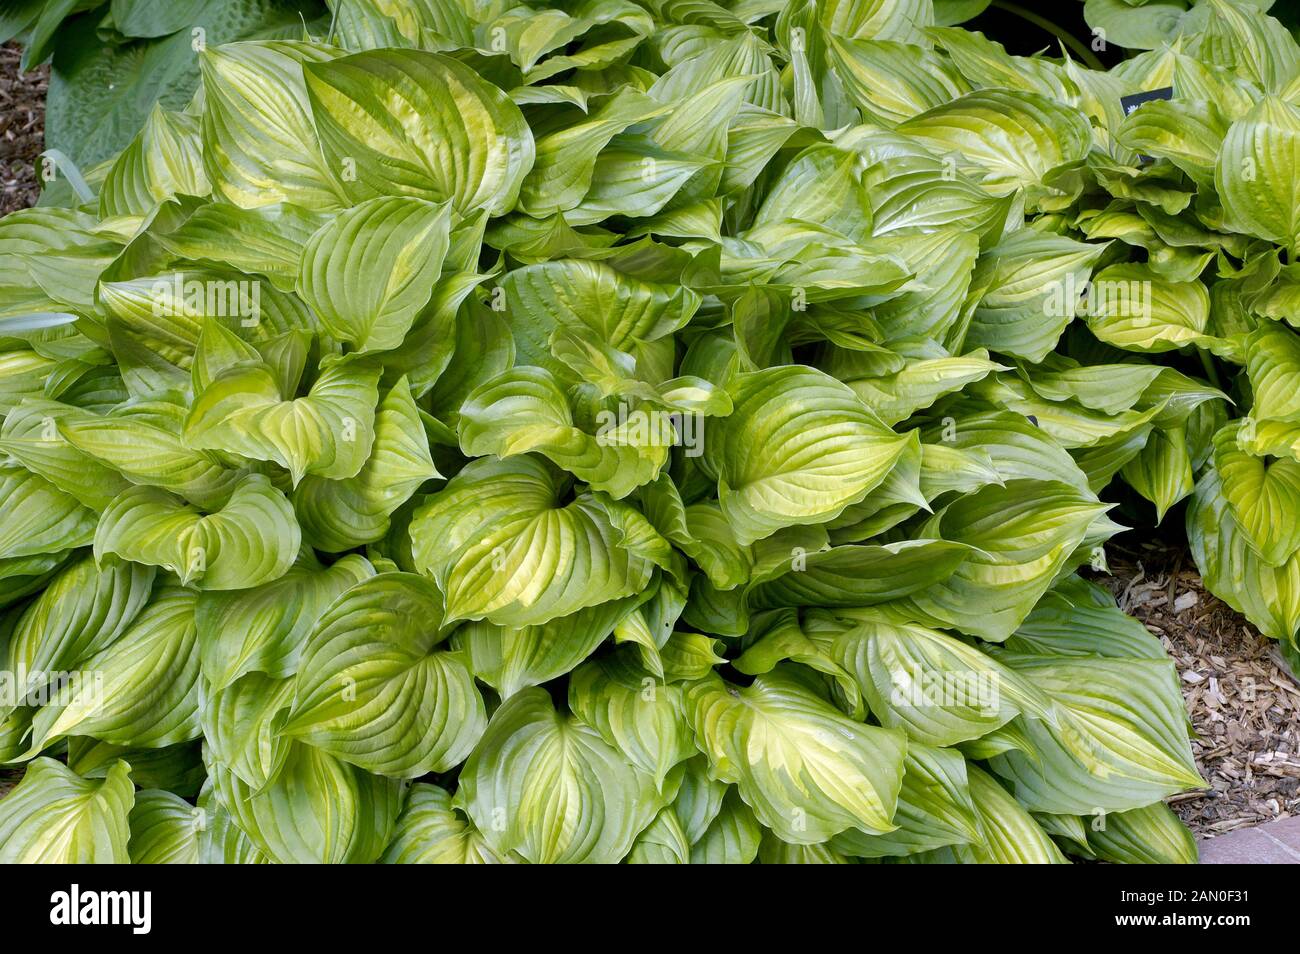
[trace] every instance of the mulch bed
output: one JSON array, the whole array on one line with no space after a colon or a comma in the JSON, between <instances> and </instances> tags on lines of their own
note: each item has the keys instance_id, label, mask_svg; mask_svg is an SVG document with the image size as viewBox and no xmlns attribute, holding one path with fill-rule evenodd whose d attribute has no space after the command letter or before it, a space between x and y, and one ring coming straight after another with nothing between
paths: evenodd
<instances>
[{"instance_id":1,"label":"mulch bed","mask_svg":"<svg viewBox=\"0 0 1300 954\"><path fill-rule=\"evenodd\" d=\"M44 104L48 83L49 66L43 66L25 75L19 73L20 48L15 44L9 43L0 48L0 215L33 205L39 196L35 167L43 145L44 119Z\"/></svg>"},{"instance_id":2,"label":"mulch bed","mask_svg":"<svg viewBox=\"0 0 1300 954\"><path fill-rule=\"evenodd\" d=\"M1273 644L1205 589L1184 550L1164 543L1148 543L1131 549L1112 544L1107 555L1114 575L1097 577L1115 593L1122 607L1160 637L1177 664L1196 735L1192 748L1209 789L1174 797L1170 803L1199 837L1206 837L1300 813L1300 688L1286 671ZM48 67L21 76L18 71L19 50L13 43L0 47L0 215L34 204L39 194L34 166L43 147L44 101L48 84ZM22 771L0 768L0 797L12 788Z\"/></svg>"},{"instance_id":3,"label":"mulch bed","mask_svg":"<svg viewBox=\"0 0 1300 954\"><path fill-rule=\"evenodd\" d=\"M1185 549L1160 542L1125 548L1122 538L1108 547L1107 558L1114 575L1095 578L1114 592L1122 609L1142 621L1162 642L1175 660L1195 732L1193 752L1208 789L1172 797L1169 802L1197 836L1204 838L1300 813L1300 688L1289 674L1273 641L1262 637L1244 618L1206 591Z\"/></svg>"}]
</instances>

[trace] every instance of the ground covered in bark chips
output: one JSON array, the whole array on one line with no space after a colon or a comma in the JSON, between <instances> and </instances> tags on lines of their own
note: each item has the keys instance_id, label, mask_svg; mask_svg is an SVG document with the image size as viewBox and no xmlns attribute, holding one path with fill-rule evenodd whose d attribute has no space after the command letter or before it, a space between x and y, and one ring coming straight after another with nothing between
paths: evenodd
<instances>
[{"instance_id":1,"label":"ground covered in bark chips","mask_svg":"<svg viewBox=\"0 0 1300 954\"><path fill-rule=\"evenodd\" d=\"M44 109L49 69L46 65L25 75L19 74L20 47L11 43L0 47L0 215L33 205L40 195L34 166L43 147Z\"/></svg>"},{"instance_id":2,"label":"ground covered in bark chips","mask_svg":"<svg viewBox=\"0 0 1300 954\"><path fill-rule=\"evenodd\" d=\"M1097 575L1096 580L1113 591L1122 607L1160 637L1176 661L1195 731L1193 750L1209 789L1175 796L1170 802L1190 828L1202 838L1300 813L1300 688L1287 674L1275 647L1234 611L1206 591L1185 550L1165 543L1136 544L1120 538L1107 553L1112 575ZM22 76L18 69L20 51L14 43L0 47L0 215L34 204L39 194L35 168L43 145L44 103L48 82L48 66ZM0 768L0 797L15 785L22 772Z\"/></svg>"},{"instance_id":3,"label":"ground covered in bark chips","mask_svg":"<svg viewBox=\"0 0 1300 954\"><path fill-rule=\"evenodd\" d=\"M1168 801L1198 837L1208 837L1300 813L1300 688L1286 671L1274 642L1262 637L1250 623L1206 590L1186 550L1163 542L1136 544L1129 534L1108 546L1107 559L1113 575L1096 575L1095 580L1113 591L1123 610L1141 621L1160 638L1176 663L1195 732L1191 746L1201 773L1210 786L1207 790L1176 795Z\"/></svg>"}]
</instances>

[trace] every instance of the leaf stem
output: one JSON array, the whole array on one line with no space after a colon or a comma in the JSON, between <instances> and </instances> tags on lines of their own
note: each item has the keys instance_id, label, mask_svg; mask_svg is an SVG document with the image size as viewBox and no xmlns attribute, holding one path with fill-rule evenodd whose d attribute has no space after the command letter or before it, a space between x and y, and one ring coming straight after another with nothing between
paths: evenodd
<instances>
[{"instance_id":1,"label":"leaf stem","mask_svg":"<svg viewBox=\"0 0 1300 954\"><path fill-rule=\"evenodd\" d=\"M1083 60L1091 69L1105 71L1105 67L1090 49L1062 27L1024 7L1006 0L994 0L991 6L1020 17L1050 33L1060 40Z\"/></svg>"},{"instance_id":2,"label":"leaf stem","mask_svg":"<svg viewBox=\"0 0 1300 954\"><path fill-rule=\"evenodd\" d=\"M1200 348L1196 348L1206 374L1212 386L1218 390L1222 390L1220 379L1214 364L1212 356L1206 351Z\"/></svg>"}]
</instances>

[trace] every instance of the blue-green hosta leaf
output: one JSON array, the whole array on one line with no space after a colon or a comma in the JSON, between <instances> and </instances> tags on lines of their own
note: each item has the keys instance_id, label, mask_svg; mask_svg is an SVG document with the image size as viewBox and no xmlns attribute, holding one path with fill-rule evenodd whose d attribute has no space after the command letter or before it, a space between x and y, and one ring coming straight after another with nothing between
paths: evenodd
<instances>
[{"instance_id":1,"label":"blue-green hosta leaf","mask_svg":"<svg viewBox=\"0 0 1300 954\"><path fill-rule=\"evenodd\" d=\"M340 182L342 168L328 164L321 150L304 79L304 65L334 58L338 53L326 46L284 42L238 42L203 51L200 58L205 106L202 125L206 173L218 197L247 209L286 201L311 209L335 209L343 204Z\"/></svg>"},{"instance_id":2,"label":"blue-green hosta leaf","mask_svg":"<svg viewBox=\"0 0 1300 954\"><path fill-rule=\"evenodd\" d=\"M434 578L447 596L447 621L485 618L498 625L521 626L538 625L644 589L654 568L651 560L623 545L624 538L610 514L631 508L584 493L567 506L559 503L566 483L556 471L536 457L526 456L500 460L485 458L472 462L418 510L411 525L415 565Z\"/></svg>"},{"instance_id":3,"label":"blue-green hosta leaf","mask_svg":"<svg viewBox=\"0 0 1300 954\"><path fill-rule=\"evenodd\" d=\"M247 672L259 671L280 679L297 672L299 654L318 618L345 590L374 574L374 569L364 557L349 553L327 568L302 560L277 579L252 588L229 591L206 591L200 596L196 609L202 673L214 692L220 690Z\"/></svg>"},{"instance_id":4,"label":"blue-green hosta leaf","mask_svg":"<svg viewBox=\"0 0 1300 954\"><path fill-rule=\"evenodd\" d=\"M636 662L637 653L624 649L615 655L587 662L573 672L569 682L569 706L575 717L595 729L609 743L617 748L640 771L652 776L662 792L669 771L696 752L684 704L684 691L681 686L663 684Z\"/></svg>"},{"instance_id":5,"label":"blue-green hosta leaf","mask_svg":"<svg viewBox=\"0 0 1300 954\"><path fill-rule=\"evenodd\" d=\"M391 515L407 501L425 481L440 476L431 458L427 438L405 376L396 382L379 404L375 420L375 437L371 454L357 476L333 481L308 474L296 488L292 500L305 540L321 551L338 552L381 539L389 530Z\"/></svg>"},{"instance_id":6,"label":"blue-green hosta leaf","mask_svg":"<svg viewBox=\"0 0 1300 954\"><path fill-rule=\"evenodd\" d=\"M155 576L153 569L110 557L98 563L88 555L59 571L35 600L23 609L9 633L6 666L12 671L26 670L29 682L35 674L71 671L81 662L115 642L134 621L148 600Z\"/></svg>"},{"instance_id":7,"label":"blue-green hosta leaf","mask_svg":"<svg viewBox=\"0 0 1300 954\"><path fill-rule=\"evenodd\" d=\"M704 459L717 475L722 512L741 544L750 544L784 527L825 522L860 500L883 480L907 446L907 439L887 429L846 385L814 369L794 365L738 375L728 387L735 409L730 416L708 423Z\"/></svg>"},{"instance_id":8,"label":"blue-green hosta leaf","mask_svg":"<svg viewBox=\"0 0 1300 954\"><path fill-rule=\"evenodd\" d=\"M538 452L591 486L619 498L655 478L668 460L669 451L678 438L666 411L647 406L633 410L626 421L601 426L594 435L574 425L568 399L553 375L543 368L520 366L503 373L474 391L461 407L459 427L461 449L469 456L494 455L501 458Z\"/></svg>"},{"instance_id":9,"label":"blue-green hosta leaf","mask_svg":"<svg viewBox=\"0 0 1300 954\"><path fill-rule=\"evenodd\" d=\"M165 568L179 575L183 583L216 590L245 589L283 577L296 558L302 538L289 501L262 475L249 475L236 487L227 504L217 512L206 515L167 492L144 486L134 487L119 495L103 513L93 542L97 560L112 552L124 559Z\"/></svg>"},{"instance_id":10,"label":"blue-green hosta leaf","mask_svg":"<svg viewBox=\"0 0 1300 954\"><path fill-rule=\"evenodd\" d=\"M984 736L1022 713L1051 721L1051 702L1029 682L994 659L954 637L913 623L893 622L883 615L876 618L866 617L852 629L834 639L828 655L855 678L873 714L887 727L903 729L910 739L931 745L948 746Z\"/></svg>"},{"instance_id":11,"label":"blue-green hosta leaf","mask_svg":"<svg viewBox=\"0 0 1300 954\"><path fill-rule=\"evenodd\" d=\"M199 738L198 688L199 674L194 608L196 592L172 586L157 588L152 599L122 636L107 647L79 662L80 670L92 675L40 709L33 720L33 741L28 755L35 755L54 741L68 735L83 735L120 745L156 748Z\"/></svg>"},{"instance_id":12,"label":"blue-green hosta leaf","mask_svg":"<svg viewBox=\"0 0 1300 954\"><path fill-rule=\"evenodd\" d=\"M298 294L314 309L327 331L335 338L353 344L359 352L383 350L399 347L420 310L429 302L449 247L450 206L408 196L380 196L361 203L335 217L309 238L303 250L302 268L297 287Z\"/></svg>"},{"instance_id":13,"label":"blue-green hosta leaf","mask_svg":"<svg viewBox=\"0 0 1300 954\"><path fill-rule=\"evenodd\" d=\"M534 688L516 694L496 711L476 749L462 769L457 802L463 805L475 826L498 854L516 853L531 863L614 863L627 855L637 834L647 826L662 805L651 776L631 765L625 755L603 740L595 729L555 711L545 690Z\"/></svg>"},{"instance_id":14,"label":"blue-green hosta leaf","mask_svg":"<svg viewBox=\"0 0 1300 954\"><path fill-rule=\"evenodd\" d=\"M346 360L326 365L305 398L283 398L275 377L268 367L249 364L234 366L219 374L195 400L185 424L184 439L189 447L224 451L279 464L289 470L295 486L308 473L330 479L343 479L357 476L370 454L374 439L375 408L378 402L379 368L361 362Z\"/></svg>"},{"instance_id":15,"label":"blue-green hosta leaf","mask_svg":"<svg viewBox=\"0 0 1300 954\"><path fill-rule=\"evenodd\" d=\"M902 779L906 742L902 732L852 722L822 698L793 670L780 666L744 689L730 687L716 676L692 686L687 693L687 707L693 721L697 742L708 757L713 777L737 785L742 798L752 807L759 820L784 840L796 844L816 844L852 827L873 834L893 830L896 803Z\"/></svg>"},{"instance_id":16,"label":"blue-green hosta leaf","mask_svg":"<svg viewBox=\"0 0 1300 954\"><path fill-rule=\"evenodd\" d=\"M296 683L294 703L281 732L379 775L410 778L455 767L470 753L486 725L486 711L470 672L457 655L433 649L447 635L441 628L443 609L442 595L428 579L411 574L382 574L357 584L337 599L318 621L303 651Z\"/></svg>"},{"instance_id":17,"label":"blue-green hosta leaf","mask_svg":"<svg viewBox=\"0 0 1300 954\"><path fill-rule=\"evenodd\" d=\"M1127 811L1107 814L1098 819L1088 820L1086 833L1088 847L1102 860L1122 864L1197 864L1199 854L1196 839L1190 830L1166 804L1158 802L1148 806Z\"/></svg>"},{"instance_id":18,"label":"blue-green hosta leaf","mask_svg":"<svg viewBox=\"0 0 1300 954\"><path fill-rule=\"evenodd\" d=\"M978 347L1039 362L1051 351L1076 313L1078 298L1088 282L1092 269L1108 246L1085 243L1060 235L1023 228L1003 238L999 244L981 256L971 284L986 291L976 307L966 339L967 348Z\"/></svg>"},{"instance_id":19,"label":"blue-green hosta leaf","mask_svg":"<svg viewBox=\"0 0 1300 954\"><path fill-rule=\"evenodd\" d=\"M131 864L193 864L198 862L201 825L201 811L171 792L152 789L138 792L129 816L130 836L128 847Z\"/></svg>"},{"instance_id":20,"label":"blue-green hosta leaf","mask_svg":"<svg viewBox=\"0 0 1300 954\"><path fill-rule=\"evenodd\" d=\"M1187 510L1187 530L1189 546L1209 589L1256 625L1264 635L1292 644L1300 627L1300 555L1294 555L1279 567L1268 566L1248 544L1248 537L1236 521L1216 470L1209 468L1200 480Z\"/></svg>"},{"instance_id":21,"label":"blue-green hosta leaf","mask_svg":"<svg viewBox=\"0 0 1300 954\"><path fill-rule=\"evenodd\" d=\"M341 187L354 202L394 194L449 202L463 216L483 207L496 216L513 209L525 176L534 165L534 136L519 109L505 94L482 79L471 67L443 54L414 50L384 49L305 64L306 90L324 151L341 180Z\"/></svg>"},{"instance_id":22,"label":"blue-green hosta leaf","mask_svg":"<svg viewBox=\"0 0 1300 954\"><path fill-rule=\"evenodd\" d=\"M17 465L0 464L0 557L5 559L57 552L89 544L95 535L96 515L73 497L61 491L46 480Z\"/></svg>"},{"instance_id":23,"label":"blue-green hosta leaf","mask_svg":"<svg viewBox=\"0 0 1300 954\"><path fill-rule=\"evenodd\" d=\"M410 788L403 811L397 821L393 839L380 861L387 864L492 864L509 863L514 860L500 856L490 846L485 838L452 803L452 798L443 788L425 783L416 783Z\"/></svg>"},{"instance_id":24,"label":"blue-green hosta leaf","mask_svg":"<svg viewBox=\"0 0 1300 954\"><path fill-rule=\"evenodd\" d=\"M855 829L847 830L834 837L829 844L832 848L847 855L873 858L911 854L952 845L974 844L983 841L983 833L970 792L965 758L956 750L909 742L904 775L895 818L898 828L885 834L867 834Z\"/></svg>"},{"instance_id":25,"label":"blue-green hosta leaf","mask_svg":"<svg viewBox=\"0 0 1300 954\"><path fill-rule=\"evenodd\" d=\"M102 781L83 779L54 759L42 758L32 761L21 783L0 802L0 863L125 864L129 862L128 843L130 835L128 819L135 797L128 764L119 761Z\"/></svg>"},{"instance_id":26,"label":"blue-green hosta leaf","mask_svg":"<svg viewBox=\"0 0 1300 954\"><path fill-rule=\"evenodd\" d=\"M377 861L392 838L401 808L404 782L372 775L313 747L294 742L277 776L264 788L254 789L219 763L210 764L210 776L221 805L257 849L279 864L367 864Z\"/></svg>"},{"instance_id":27,"label":"blue-green hosta leaf","mask_svg":"<svg viewBox=\"0 0 1300 954\"><path fill-rule=\"evenodd\" d=\"M1017 800L1032 810L1072 814L1133 809L1179 791L1203 786L1193 759L1187 735L1187 722L1173 664L1169 659L1107 659L1095 657L1045 657L1008 654L1001 660L1033 683L1056 703L1060 729L1029 718L1023 723L1032 744L1031 755L1013 749L994 758L990 764L1010 784Z\"/></svg>"}]
</instances>

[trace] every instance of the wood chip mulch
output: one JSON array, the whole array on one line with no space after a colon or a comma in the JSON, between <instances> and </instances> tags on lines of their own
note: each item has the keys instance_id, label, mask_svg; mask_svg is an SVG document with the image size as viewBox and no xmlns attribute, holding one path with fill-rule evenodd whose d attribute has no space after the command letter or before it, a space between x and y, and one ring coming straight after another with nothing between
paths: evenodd
<instances>
[{"instance_id":1,"label":"wood chip mulch","mask_svg":"<svg viewBox=\"0 0 1300 954\"><path fill-rule=\"evenodd\" d=\"M1183 793L1168 800L1187 825L1202 839L1300 813L1300 687L1289 673L1274 642L1263 637L1248 621L1206 591L1186 549L1157 542L1126 549L1111 543L1107 555L1113 576L1096 576L1097 582L1113 590L1121 607L1160 638L1176 663L1195 733L1192 746L1199 769L1209 786L1205 791Z\"/></svg>"},{"instance_id":2,"label":"wood chip mulch","mask_svg":"<svg viewBox=\"0 0 1300 954\"><path fill-rule=\"evenodd\" d=\"M43 66L24 75L19 73L20 48L13 42L0 47L0 215L33 205L39 196L35 165L44 147L44 106L48 82L49 66Z\"/></svg>"}]
</instances>

